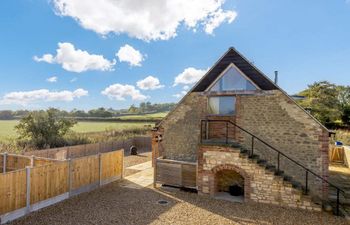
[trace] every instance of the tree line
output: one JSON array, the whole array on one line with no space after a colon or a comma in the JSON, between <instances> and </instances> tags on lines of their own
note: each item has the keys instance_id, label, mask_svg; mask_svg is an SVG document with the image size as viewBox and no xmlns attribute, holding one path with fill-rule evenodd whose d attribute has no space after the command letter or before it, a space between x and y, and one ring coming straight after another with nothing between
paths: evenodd
<instances>
[{"instance_id":1,"label":"tree line","mask_svg":"<svg viewBox=\"0 0 350 225\"><path fill-rule=\"evenodd\" d=\"M81 118L86 118L90 117L97 118L105 118L116 117L124 115L137 114L142 114L162 112L166 112L171 110L175 107L176 103L157 103L153 104L150 102L141 102L138 106L132 105L127 109L117 109L100 107L100 108L88 110L88 111L76 109L69 111L57 109L53 109L56 115L60 117ZM0 120L5 120L20 119L24 117L29 115L32 111L28 110L0 110ZM37 112L43 112L46 110L37 110Z\"/></svg>"},{"instance_id":2,"label":"tree line","mask_svg":"<svg viewBox=\"0 0 350 225\"><path fill-rule=\"evenodd\" d=\"M300 92L298 95L305 97L301 100L297 100L298 103L308 111L316 118L322 123L329 128L339 128L343 127L350 128L350 86L338 85L331 83L327 81L322 81L320 82L316 82L308 86L308 88Z\"/></svg>"}]
</instances>

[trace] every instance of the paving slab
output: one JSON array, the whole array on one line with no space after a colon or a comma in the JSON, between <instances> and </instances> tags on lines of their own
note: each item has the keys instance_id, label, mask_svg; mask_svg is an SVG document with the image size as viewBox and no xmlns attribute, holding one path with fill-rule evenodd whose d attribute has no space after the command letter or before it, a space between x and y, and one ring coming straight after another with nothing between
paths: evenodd
<instances>
[{"instance_id":1,"label":"paving slab","mask_svg":"<svg viewBox=\"0 0 350 225\"><path fill-rule=\"evenodd\" d=\"M147 169L152 168L152 161L147 161L147 162L131 166L127 167L126 169L140 170L144 170Z\"/></svg>"},{"instance_id":2,"label":"paving slab","mask_svg":"<svg viewBox=\"0 0 350 225\"><path fill-rule=\"evenodd\" d=\"M144 163L134 166L126 168L128 169L132 169L136 170L137 169L141 169L139 170L141 171L131 175L125 177L123 181L121 181L120 186L124 187L129 188L139 189L147 187L153 184L153 174L154 170L152 166L151 161ZM135 166L140 166L138 167Z\"/></svg>"}]
</instances>

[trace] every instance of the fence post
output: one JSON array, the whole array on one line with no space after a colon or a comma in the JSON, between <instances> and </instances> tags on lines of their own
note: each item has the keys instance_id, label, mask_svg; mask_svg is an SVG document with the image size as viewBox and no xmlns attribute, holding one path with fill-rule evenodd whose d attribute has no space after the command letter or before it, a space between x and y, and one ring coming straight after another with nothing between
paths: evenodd
<instances>
[{"instance_id":1,"label":"fence post","mask_svg":"<svg viewBox=\"0 0 350 225\"><path fill-rule=\"evenodd\" d=\"M68 178L67 176L68 182L68 190L69 196L71 196L72 186L72 167L71 162L72 162L70 158L68 158Z\"/></svg>"},{"instance_id":2,"label":"fence post","mask_svg":"<svg viewBox=\"0 0 350 225\"><path fill-rule=\"evenodd\" d=\"M8 154L6 151L3 155L3 173L6 173L6 168L7 158L7 154Z\"/></svg>"},{"instance_id":3,"label":"fence post","mask_svg":"<svg viewBox=\"0 0 350 225\"><path fill-rule=\"evenodd\" d=\"M67 156L66 156L69 160L71 158L70 153L70 147L68 145L67 150Z\"/></svg>"},{"instance_id":4,"label":"fence post","mask_svg":"<svg viewBox=\"0 0 350 225\"><path fill-rule=\"evenodd\" d=\"M98 153L99 167L99 186L103 185L102 184L102 160L101 153Z\"/></svg>"},{"instance_id":5,"label":"fence post","mask_svg":"<svg viewBox=\"0 0 350 225\"><path fill-rule=\"evenodd\" d=\"M35 156L33 154L30 159L30 166L33 167L34 167L35 160Z\"/></svg>"},{"instance_id":6,"label":"fence post","mask_svg":"<svg viewBox=\"0 0 350 225\"><path fill-rule=\"evenodd\" d=\"M122 149L122 172L121 176L122 180L124 177L124 155L125 157L124 149Z\"/></svg>"},{"instance_id":7,"label":"fence post","mask_svg":"<svg viewBox=\"0 0 350 225\"><path fill-rule=\"evenodd\" d=\"M31 168L32 167L28 166L26 168L26 213L29 213L30 211L30 200L31 184L30 178L31 172Z\"/></svg>"}]
</instances>

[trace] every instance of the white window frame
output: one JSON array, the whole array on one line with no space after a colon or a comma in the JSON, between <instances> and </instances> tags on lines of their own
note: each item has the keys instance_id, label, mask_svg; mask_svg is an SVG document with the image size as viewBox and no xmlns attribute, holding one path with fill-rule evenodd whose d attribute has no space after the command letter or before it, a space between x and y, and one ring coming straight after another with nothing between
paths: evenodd
<instances>
[{"instance_id":1,"label":"white window frame","mask_svg":"<svg viewBox=\"0 0 350 225\"><path fill-rule=\"evenodd\" d=\"M226 69L225 70L221 72L219 76L209 85L205 91L206 92L210 92L210 90L224 75L230 68L233 68L237 70L240 74L241 75L246 79L251 82L254 87L258 90L261 90L255 83L240 70L235 64L231 63L226 67ZM238 91L241 92L241 90Z\"/></svg>"}]
</instances>

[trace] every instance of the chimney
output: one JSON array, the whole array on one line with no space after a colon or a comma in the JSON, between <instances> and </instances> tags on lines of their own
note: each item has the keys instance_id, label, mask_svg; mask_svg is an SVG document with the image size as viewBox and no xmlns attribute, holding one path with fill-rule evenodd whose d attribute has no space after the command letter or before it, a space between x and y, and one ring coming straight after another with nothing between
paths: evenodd
<instances>
[{"instance_id":1,"label":"chimney","mask_svg":"<svg viewBox=\"0 0 350 225\"><path fill-rule=\"evenodd\" d=\"M275 75L274 82L277 86L278 80L278 71L274 71Z\"/></svg>"}]
</instances>

